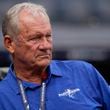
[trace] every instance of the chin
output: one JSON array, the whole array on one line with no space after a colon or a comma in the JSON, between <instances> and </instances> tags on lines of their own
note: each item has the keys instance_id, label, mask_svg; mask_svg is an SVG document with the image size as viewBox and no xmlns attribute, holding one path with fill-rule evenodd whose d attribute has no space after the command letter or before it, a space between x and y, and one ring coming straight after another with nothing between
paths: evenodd
<instances>
[{"instance_id":1,"label":"chin","mask_svg":"<svg viewBox=\"0 0 110 110\"><path fill-rule=\"evenodd\" d=\"M50 64L51 60L43 60L37 63L39 67L46 67Z\"/></svg>"}]
</instances>

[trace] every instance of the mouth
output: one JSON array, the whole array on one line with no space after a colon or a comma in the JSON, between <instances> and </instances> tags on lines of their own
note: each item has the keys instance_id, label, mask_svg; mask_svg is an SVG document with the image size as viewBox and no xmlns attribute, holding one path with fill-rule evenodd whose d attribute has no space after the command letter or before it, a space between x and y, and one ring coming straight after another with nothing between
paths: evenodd
<instances>
[{"instance_id":1,"label":"mouth","mask_svg":"<svg viewBox=\"0 0 110 110\"><path fill-rule=\"evenodd\" d=\"M50 55L46 54L48 55L42 55L38 56L43 58L46 57L50 57Z\"/></svg>"},{"instance_id":2,"label":"mouth","mask_svg":"<svg viewBox=\"0 0 110 110\"><path fill-rule=\"evenodd\" d=\"M41 54L43 55L38 55L39 58L48 58L48 59L52 56L49 54Z\"/></svg>"}]
</instances>

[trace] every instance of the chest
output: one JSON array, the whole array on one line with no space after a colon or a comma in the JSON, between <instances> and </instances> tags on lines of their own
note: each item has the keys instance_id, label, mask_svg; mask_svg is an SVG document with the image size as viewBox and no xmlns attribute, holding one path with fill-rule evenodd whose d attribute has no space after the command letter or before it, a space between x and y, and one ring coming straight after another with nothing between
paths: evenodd
<instances>
[{"instance_id":1,"label":"chest","mask_svg":"<svg viewBox=\"0 0 110 110\"><path fill-rule=\"evenodd\" d=\"M46 110L75 110L77 107L77 110L102 110L102 106L100 102L99 96L98 95L91 86L92 85L82 85L80 81L77 81L77 84L75 81L71 81L70 78L64 78L66 79L58 78L54 78L49 81L50 82L46 85L45 96L45 106ZM41 93L41 87L37 88L29 89L31 88L29 88L25 90L25 92L28 102L30 106L30 110L39 110L40 101ZM6 110L24 110L24 104L23 106L22 100L20 93L19 95L14 95L13 97L9 97L9 95L8 95L2 99L5 100L4 107L8 106L9 104L8 109L3 109ZM10 108L12 109L9 109Z\"/></svg>"},{"instance_id":2,"label":"chest","mask_svg":"<svg viewBox=\"0 0 110 110\"><path fill-rule=\"evenodd\" d=\"M80 84L76 84L70 81L69 81L66 83L65 83L61 81L57 81L53 80L45 86L48 86L46 87L45 98L45 104L46 110L73 110L77 108L77 110L101 110L102 106L98 97L98 94L95 93L94 90L91 89L91 86L90 88L86 88L89 86L85 86L83 87L78 85ZM37 89L33 91L29 91L28 90L27 95L30 105L31 109L34 110L38 110L40 103L40 98L41 92L40 88L38 89Z\"/></svg>"}]
</instances>

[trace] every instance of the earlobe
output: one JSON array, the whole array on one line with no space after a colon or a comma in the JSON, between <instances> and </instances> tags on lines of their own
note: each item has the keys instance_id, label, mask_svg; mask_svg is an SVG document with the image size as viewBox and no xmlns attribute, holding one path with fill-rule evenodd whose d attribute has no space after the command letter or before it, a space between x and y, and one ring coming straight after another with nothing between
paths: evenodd
<instances>
[{"instance_id":1,"label":"earlobe","mask_svg":"<svg viewBox=\"0 0 110 110\"><path fill-rule=\"evenodd\" d=\"M7 50L11 53L14 53L14 47L13 40L9 35L5 35L4 38L4 45Z\"/></svg>"}]
</instances>

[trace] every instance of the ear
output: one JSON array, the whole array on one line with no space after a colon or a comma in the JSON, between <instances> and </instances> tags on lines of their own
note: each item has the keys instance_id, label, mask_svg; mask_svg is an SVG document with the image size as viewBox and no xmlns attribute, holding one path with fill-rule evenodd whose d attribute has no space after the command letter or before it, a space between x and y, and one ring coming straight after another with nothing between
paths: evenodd
<instances>
[{"instance_id":1,"label":"ear","mask_svg":"<svg viewBox=\"0 0 110 110\"><path fill-rule=\"evenodd\" d=\"M14 53L14 42L12 38L8 35L5 35L4 38L4 45L7 50L12 54Z\"/></svg>"}]
</instances>

